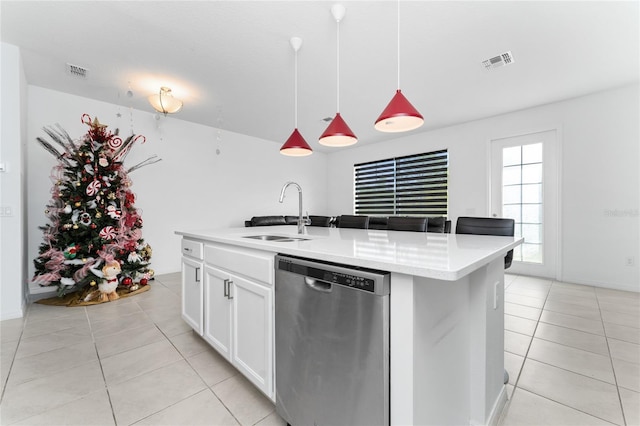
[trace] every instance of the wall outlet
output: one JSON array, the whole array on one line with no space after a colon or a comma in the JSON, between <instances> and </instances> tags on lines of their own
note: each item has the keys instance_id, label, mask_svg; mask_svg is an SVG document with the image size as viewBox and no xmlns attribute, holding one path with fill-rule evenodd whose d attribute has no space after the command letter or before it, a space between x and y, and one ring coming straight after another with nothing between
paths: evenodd
<instances>
[{"instance_id":1,"label":"wall outlet","mask_svg":"<svg viewBox=\"0 0 640 426\"><path fill-rule=\"evenodd\" d=\"M635 266L635 258L632 256L625 258L625 266Z\"/></svg>"},{"instance_id":2,"label":"wall outlet","mask_svg":"<svg viewBox=\"0 0 640 426\"><path fill-rule=\"evenodd\" d=\"M0 206L0 217L5 217L12 216L12 210L10 206Z\"/></svg>"}]
</instances>

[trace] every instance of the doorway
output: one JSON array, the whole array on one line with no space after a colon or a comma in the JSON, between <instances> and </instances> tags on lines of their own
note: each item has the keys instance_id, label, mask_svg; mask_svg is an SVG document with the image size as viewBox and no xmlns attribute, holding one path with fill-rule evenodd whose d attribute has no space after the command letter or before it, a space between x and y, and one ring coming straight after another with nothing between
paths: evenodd
<instances>
[{"instance_id":1,"label":"doorway","mask_svg":"<svg viewBox=\"0 0 640 426\"><path fill-rule=\"evenodd\" d=\"M558 154L556 129L534 133L491 140L491 159L490 208L492 217L511 218L515 220L515 236L524 237L524 243L515 249L511 273L545 277L554 279L558 278L559 262L558 258L560 242L559 238L558 191Z\"/></svg>"}]
</instances>

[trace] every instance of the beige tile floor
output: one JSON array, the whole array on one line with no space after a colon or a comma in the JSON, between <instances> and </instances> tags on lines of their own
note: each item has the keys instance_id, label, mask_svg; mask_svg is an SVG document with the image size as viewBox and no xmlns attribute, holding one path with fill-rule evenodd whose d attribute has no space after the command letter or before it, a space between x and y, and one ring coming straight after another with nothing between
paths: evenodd
<instances>
[{"instance_id":1,"label":"beige tile floor","mask_svg":"<svg viewBox=\"0 0 640 426\"><path fill-rule=\"evenodd\" d=\"M530 277L507 275L505 282L505 366L510 376L507 388L510 399L502 415L501 425L640 425L640 294L558 282Z\"/></svg>"},{"instance_id":2,"label":"beige tile floor","mask_svg":"<svg viewBox=\"0 0 640 426\"><path fill-rule=\"evenodd\" d=\"M2 390L0 405L0 424L35 425L284 425L275 412L273 404L186 326L180 318L180 274L167 274L156 277L151 291L115 302L83 308L62 308L31 304L25 319L0 321L0 367ZM505 365L511 376L507 388L510 399L500 421L502 425L640 425L640 298L638 294L556 282L508 274L506 279L505 310Z\"/></svg>"},{"instance_id":3,"label":"beige tile floor","mask_svg":"<svg viewBox=\"0 0 640 426\"><path fill-rule=\"evenodd\" d=\"M68 308L30 304L25 319L0 321L2 398L0 404L0 425L6 425L254 425L266 426L285 424L275 412L274 405L192 331L180 318L180 273L157 276L148 292L102 305Z\"/></svg>"}]
</instances>

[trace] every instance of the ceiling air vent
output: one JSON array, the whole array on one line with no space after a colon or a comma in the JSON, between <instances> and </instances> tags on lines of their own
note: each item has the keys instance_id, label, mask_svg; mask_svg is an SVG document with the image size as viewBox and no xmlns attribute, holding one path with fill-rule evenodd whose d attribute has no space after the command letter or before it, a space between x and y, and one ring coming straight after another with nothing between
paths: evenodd
<instances>
[{"instance_id":1,"label":"ceiling air vent","mask_svg":"<svg viewBox=\"0 0 640 426\"><path fill-rule=\"evenodd\" d=\"M482 62L483 66L488 70L508 65L514 62L514 59L511 51L508 51L499 55L486 60Z\"/></svg>"},{"instance_id":2,"label":"ceiling air vent","mask_svg":"<svg viewBox=\"0 0 640 426\"><path fill-rule=\"evenodd\" d=\"M68 63L66 65L66 70L68 74L74 77L85 79L87 78L88 70L86 68Z\"/></svg>"}]
</instances>

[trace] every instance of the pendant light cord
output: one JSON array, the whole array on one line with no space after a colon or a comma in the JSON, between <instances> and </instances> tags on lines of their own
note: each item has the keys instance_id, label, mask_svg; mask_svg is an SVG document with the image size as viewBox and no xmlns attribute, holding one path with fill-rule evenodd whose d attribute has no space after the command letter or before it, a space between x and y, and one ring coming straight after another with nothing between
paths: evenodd
<instances>
[{"instance_id":1,"label":"pendant light cord","mask_svg":"<svg viewBox=\"0 0 640 426\"><path fill-rule=\"evenodd\" d=\"M397 66L398 70L397 75L397 87L399 91L400 89L400 0L398 0L397 3Z\"/></svg>"},{"instance_id":2,"label":"pendant light cord","mask_svg":"<svg viewBox=\"0 0 640 426\"><path fill-rule=\"evenodd\" d=\"M336 84L337 90L337 95L336 97L337 101L337 105L336 110L338 114L340 110L339 96L340 98L340 77L339 73L340 69L340 20L337 20L337 56L337 67L336 76L337 86Z\"/></svg>"},{"instance_id":3,"label":"pendant light cord","mask_svg":"<svg viewBox=\"0 0 640 426\"><path fill-rule=\"evenodd\" d=\"M298 53L295 49L294 62L294 110L295 108L294 115L294 122L295 120L294 126L297 130L298 126L298 92L297 94L298 86L298 63L297 58L298 60Z\"/></svg>"}]
</instances>

